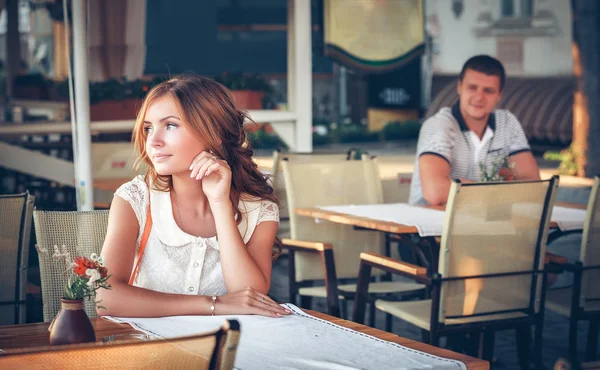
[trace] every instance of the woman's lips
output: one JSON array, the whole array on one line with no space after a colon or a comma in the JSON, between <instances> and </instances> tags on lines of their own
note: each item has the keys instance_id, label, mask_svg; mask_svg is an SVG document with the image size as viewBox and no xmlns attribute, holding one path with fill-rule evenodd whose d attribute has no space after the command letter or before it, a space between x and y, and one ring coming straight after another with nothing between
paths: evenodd
<instances>
[{"instance_id":1,"label":"woman's lips","mask_svg":"<svg viewBox=\"0 0 600 370\"><path fill-rule=\"evenodd\" d=\"M153 156L153 160L156 162L159 162L168 159L171 155L162 154L158 154Z\"/></svg>"}]
</instances>

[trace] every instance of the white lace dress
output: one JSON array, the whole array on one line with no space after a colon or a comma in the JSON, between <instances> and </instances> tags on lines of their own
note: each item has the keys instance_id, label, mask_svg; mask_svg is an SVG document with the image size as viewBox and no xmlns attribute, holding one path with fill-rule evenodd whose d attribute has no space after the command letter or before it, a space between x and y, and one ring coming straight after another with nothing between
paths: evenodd
<instances>
[{"instance_id":1,"label":"white lace dress","mask_svg":"<svg viewBox=\"0 0 600 370\"><path fill-rule=\"evenodd\" d=\"M145 226L149 198L152 216L152 226L145 250L134 282L135 286L166 293L209 295L223 295L227 293L221 268L219 246L215 237L207 238L193 236L182 231L177 225L173 217L171 199L169 193L149 189L141 177L137 177L131 181L123 185L114 193L131 204L140 225L136 248L136 263L137 253ZM257 225L265 221L279 222L279 210L275 203L268 201L240 201L240 210L242 214L242 222L237 226L245 244L249 241Z\"/></svg>"}]
</instances>

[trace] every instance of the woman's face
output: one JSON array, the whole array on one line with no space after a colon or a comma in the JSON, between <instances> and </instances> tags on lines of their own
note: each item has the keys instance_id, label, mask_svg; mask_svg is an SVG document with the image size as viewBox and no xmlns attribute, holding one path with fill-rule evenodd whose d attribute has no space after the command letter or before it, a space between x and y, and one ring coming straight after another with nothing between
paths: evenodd
<instances>
[{"instance_id":1,"label":"woman's face","mask_svg":"<svg viewBox=\"0 0 600 370\"><path fill-rule=\"evenodd\" d=\"M165 96L154 101L148 108L144 121L144 129L146 133L146 151L157 173L163 176L190 173L189 167L196 156L201 152L207 149L206 146L197 139L193 132L188 129L187 123L183 122L178 111L177 106L171 97Z\"/></svg>"}]
</instances>

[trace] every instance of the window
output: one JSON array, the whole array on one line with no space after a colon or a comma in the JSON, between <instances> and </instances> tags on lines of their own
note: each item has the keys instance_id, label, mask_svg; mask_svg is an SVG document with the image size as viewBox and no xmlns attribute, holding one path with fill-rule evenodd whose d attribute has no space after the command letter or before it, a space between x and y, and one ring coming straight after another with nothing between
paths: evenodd
<instances>
[{"instance_id":1,"label":"window","mask_svg":"<svg viewBox=\"0 0 600 370\"><path fill-rule=\"evenodd\" d=\"M524 18L531 18L533 15L533 0L520 0L521 17Z\"/></svg>"},{"instance_id":2,"label":"window","mask_svg":"<svg viewBox=\"0 0 600 370\"><path fill-rule=\"evenodd\" d=\"M501 7L501 13L502 17L513 17L514 15L515 10L514 5L514 0L502 0Z\"/></svg>"},{"instance_id":3,"label":"window","mask_svg":"<svg viewBox=\"0 0 600 370\"><path fill-rule=\"evenodd\" d=\"M501 16L504 18L531 18L533 15L533 0L501 0Z\"/></svg>"}]
</instances>

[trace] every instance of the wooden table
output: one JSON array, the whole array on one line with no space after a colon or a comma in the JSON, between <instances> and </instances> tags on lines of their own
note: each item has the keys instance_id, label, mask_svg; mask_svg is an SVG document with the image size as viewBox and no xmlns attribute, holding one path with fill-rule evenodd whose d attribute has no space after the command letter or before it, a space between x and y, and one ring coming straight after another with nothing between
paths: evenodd
<instances>
[{"instance_id":1,"label":"wooden table","mask_svg":"<svg viewBox=\"0 0 600 370\"><path fill-rule=\"evenodd\" d=\"M384 232L386 235L386 253L390 255L390 238L397 237L402 237L419 234L418 230L415 226L386 221L379 220L343 213L326 210L314 207L307 208L295 208L294 213L298 215L325 220L336 223L348 225L361 228ZM414 248L418 249L420 261L430 271L437 271L437 257L439 253L439 237L423 237L421 244L413 244ZM579 230L560 231L557 222L550 222L550 231L548 236L547 245L564 235L583 231ZM566 257L560 256L547 252L545 257L546 263L551 262L562 264L567 262ZM586 209L587 205L561 202L556 202L555 205L565 207L577 209ZM444 211L446 206L423 206L427 208Z\"/></svg>"},{"instance_id":2,"label":"wooden table","mask_svg":"<svg viewBox=\"0 0 600 370\"><path fill-rule=\"evenodd\" d=\"M312 207L310 208L297 208L293 210L295 214L308 217L325 220L338 223L396 234L418 234L418 230L415 226L405 225L393 222L383 221L348 214L335 212ZM566 207L578 209L586 209L586 205L570 203L557 202L556 205ZM429 208L440 210L444 210L446 206L426 206ZM550 222L550 228L558 228L557 222Z\"/></svg>"},{"instance_id":3,"label":"wooden table","mask_svg":"<svg viewBox=\"0 0 600 370\"><path fill-rule=\"evenodd\" d=\"M461 361L466 364L468 370L480 370L489 369L489 363L483 360L475 358L404 338L398 336L387 332L311 310L304 310L306 313L341 326L410 348L437 356ZM41 323L7 326L0 326L0 349L8 351L12 348L17 348L41 346L48 345L49 335L48 329L49 323L45 322ZM97 342L105 336L119 334L129 334L140 333L127 324L120 324L98 318L93 318L92 322L96 331Z\"/></svg>"}]
</instances>

